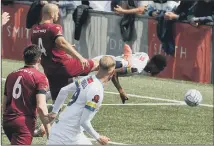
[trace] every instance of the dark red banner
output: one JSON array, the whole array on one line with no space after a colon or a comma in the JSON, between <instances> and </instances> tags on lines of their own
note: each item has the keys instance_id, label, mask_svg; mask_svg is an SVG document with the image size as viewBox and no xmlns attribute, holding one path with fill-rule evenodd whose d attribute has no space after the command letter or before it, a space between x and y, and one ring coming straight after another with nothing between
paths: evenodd
<instances>
[{"instance_id":1,"label":"dark red banner","mask_svg":"<svg viewBox=\"0 0 214 146\"><path fill-rule=\"evenodd\" d=\"M176 54L175 58L167 56L168 64L167 68L159 75L160 77L169 78L199 82L204 83L210 83L211 79L211 46L211 42L212 28L208 26L201 26L197 28L192 26L188 24L180 23L175 23ZM11 17L9 22L4 26L3 25L2 40L3 45L2 52L2 57L5 58L18 60L22 60L22 54L23 50L27 45L31 44L30 38L31 34L30 30L26 30L26 16L29 9L29 5L21 4L15 4L13 5L3 6L3 12L9 12ZM148 22L148 47L149 56L158 53L163 53L161 49L161 44L156 35L156 21L149 19Z\"/></svg>"},{"instance_id":2,"label":"dark red banner","mask_svg":"<svg viewBox=\"0 0 214 146\"><path fill-rule=\"evenodd\" d=\"M192 81L204 83L210 83L211 79L211 44L212 28L208 26L201 26L197 28L192 26L189 24L180 23L176 23L174 27L175 34L176 52L176 57L167 56L168 66L159 76L165 78L170 78L182 80ZM148 51L150 56L151 56L157 53L165 54L161 49L161 44L156 35L156 21L152 20L149 20L148 35L148 41L149 47Z\"/></svg>"},{"instance_id":3,"label":"dark red banner","mask_svg":"<svg viewBox=\"0 0 214 146\"><path fill-rule=\"evenodd\" d=\"M29 9L29 7L28 5L20 4L15 4L13 5L3 6L3 12L8 12L10 15L10 20L4 27L3 25L2 34L2 44L3 42L2 49L2 57L5 58L18 60L22 60L22 54L24 47L25 47L31 43L30 38L31 34L30 30L26 29L26 16Z\"/></svg>"}]
</instances>

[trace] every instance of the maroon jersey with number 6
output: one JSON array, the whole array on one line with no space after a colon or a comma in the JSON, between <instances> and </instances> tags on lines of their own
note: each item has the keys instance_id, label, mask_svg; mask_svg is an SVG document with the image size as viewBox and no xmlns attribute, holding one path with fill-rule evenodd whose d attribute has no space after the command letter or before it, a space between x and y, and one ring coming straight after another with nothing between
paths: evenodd
<instances>
[{"instance_id":1,"label":"maroon jersey with number 6","mask_svg":"<svg viewBox=\"0 0 214 146\"><path fill-rule=\"evenodd\" d=\"M36 68L32 67L27 67L27 66L20 69L9 74L6 80L4 94L6 97L6 108L3 115L3 122L6 123L8 122L16 119L22 117L32 118L32 120L35 120L37 115L36 104L36 94L42 93L45 94L45 93L48 89L48 81L45 75L37 70Z\"/></svg>"}]
</instances>

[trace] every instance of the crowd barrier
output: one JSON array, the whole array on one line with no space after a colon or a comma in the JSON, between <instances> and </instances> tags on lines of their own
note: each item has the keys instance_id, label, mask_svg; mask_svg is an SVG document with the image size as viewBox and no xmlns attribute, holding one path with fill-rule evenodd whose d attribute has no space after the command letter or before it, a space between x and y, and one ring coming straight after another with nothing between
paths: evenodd
<instances>
[{"instance_id":1,"label":"crowd barrier","mask_svg":"<svg viewBox=\"0 0 214 146\"><path fill-rule=\"evenodd\" d=\"M174 57L167 56L168 65L164 71L158 76L164 78L168 78L191 81L203 83L213 83L214 79L213 74L214 64L214 60L212 56L214 39L214 30L212 26L201 26L197 28L185 23L181 23L177 22L174 26L176 47L176 56ZM120 32L119 23L122 17L122 16L112 13L90 11L90 17L87 24L83 26L81 37L79 42L74 42L74 25L72 17L72 11L70 11L66 17L62 18L62 22L64 27L64 36L69 42L77 44L77 49L84 57L89 58L104 54L115 55L122 55L124 42L121 37ZM31 31L25 28L26 16L30 5L17 3L13 5L3 6L3 11L9 12L11 16L11 20L3 27L3 39L2 58L21 60L23 48L31 43L30 39ZM161 49L161 44L156 35L156 21L144 16L138 16L136 19L133 39L127 43L131 45L133 52L144 52L148 53L150 57L155 54L161 53L161 54L165 55Z\"/></svg>"}]
</instances>

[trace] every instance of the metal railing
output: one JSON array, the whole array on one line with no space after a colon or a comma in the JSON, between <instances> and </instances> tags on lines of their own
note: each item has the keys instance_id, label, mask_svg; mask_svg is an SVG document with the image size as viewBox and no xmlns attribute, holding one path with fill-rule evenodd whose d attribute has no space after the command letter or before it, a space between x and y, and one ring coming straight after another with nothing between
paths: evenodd
<instances>
[{"instance_id":1,"label":"metal railing","mask_svg":"<svg viewBox=\"0 0 214 146\"><path fill-rule=\"evenodd\" d=\"M90 13L93 14L99 13L100 14L116 15L120 15L122 14L117 14L114 12L109 12L101 11L89 10ZM22 4L31 5L32 3L33 2L25 1L14 1L14 3ZM153 19L155 18L150 17L149 16L145 14L146 15L136 15L136 18ZM210 23L205 24L209 26L214 26L214 22L210 22ZM187 20L181 21L176 20L176 21L184 23L189 23ZM71 11L74 11L74 9L71 9L67 8Z\"/></svg>"}]
</instances>

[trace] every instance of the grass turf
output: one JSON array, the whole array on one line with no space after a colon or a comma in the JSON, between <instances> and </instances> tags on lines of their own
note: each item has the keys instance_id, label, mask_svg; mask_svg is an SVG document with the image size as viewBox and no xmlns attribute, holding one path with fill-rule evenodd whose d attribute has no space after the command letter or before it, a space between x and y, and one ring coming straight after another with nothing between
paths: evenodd
<instances>
[{"instance_id":1,"label":"grass turf","mask_svg":"<svg viewBox=\"0 0 214 146\"><path fill-rule=\"evenodd\" d=\"M121 106L107 105L102 107L95 117L92 123L97 131L104 135L110 137L112 141L129 144L213 144L213 108L200 106L196 107L167 105L153 105L149 106L143 105ZM198 84L190 82L155 78L134 76L135 77L124 77L120 79L123 86L127 93L144 96L148 96L161 98L174 100L183 101L183 96L187 90L191 88L199 90L203 96L203 103L213 105L213 86L211 85ZM5 78L10 72L23 66L22 62L7 60L2 60L2 77ZM142 103L161 103L166 102L156 100L136 98L137 97L130 97L127 103L137 104ZM119 104L121 103L119 95L105 94L104 101L105 104ZM42 138L34 138L33 144L46 144L46 137ZM116 91L112 84L110 83L105 90L107 91L116 92ZM2 136L2 144L9 144L9 143L4 133ZM4 81L2 81L2 89L4 89Z\"/></svg>"}]
</instances>

